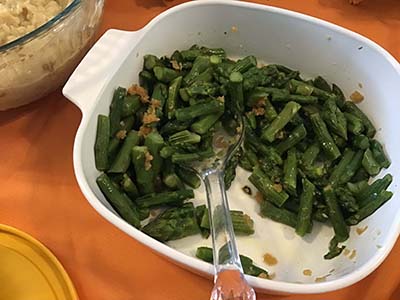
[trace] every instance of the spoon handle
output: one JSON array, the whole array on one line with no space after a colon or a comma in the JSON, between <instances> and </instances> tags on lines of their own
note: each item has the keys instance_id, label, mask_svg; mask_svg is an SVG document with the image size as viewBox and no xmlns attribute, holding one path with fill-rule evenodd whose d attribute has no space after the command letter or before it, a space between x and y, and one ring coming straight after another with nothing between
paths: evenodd
<instances>
[{"instance_id":1,"label":"spoon handle","mask_svg":"<svg viewBox=\"0 0 400 300\"><path fill-rule=\"evenodd\" d=\"M255 300L255 295L254 291L247 283L243 275L243 271L236 244L234 232L231 217L229 211L229 207L223 177L223 171L220 168L208 170L203 173L203 179L206 187L210 226L213 245L213 251L215 274L214 281L215 285L212 293L211 300L232 299Z\"/></svg>"}]
</instances>

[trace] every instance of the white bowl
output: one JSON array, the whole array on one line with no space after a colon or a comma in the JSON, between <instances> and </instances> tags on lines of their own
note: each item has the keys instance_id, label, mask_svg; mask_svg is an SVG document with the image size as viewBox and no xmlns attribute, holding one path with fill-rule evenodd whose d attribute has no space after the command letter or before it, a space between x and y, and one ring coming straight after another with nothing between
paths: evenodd
<instances>
[{"instance_id":1,"label":"white bowl","mask_svg":"<svg viewBox=\"0 0 400 300\"><path fill-rule=\"evenodd\" d=\"M144 234L122 220L108 204L95 182L98 172L95 168L93 149L98 113L107 114L114 87L127 86L138 80L138 73L141 69L143 55L149 53L160 55L170 54L176 49L181 49L197 44L225 48L230 56L237 57L252 54L264 61L278 63L291 67L311 76L319 74L342 87L347 97L353 90L361 90L365 97L361 107L372 119L378 129L378 139L382 141L393 163L388 171L393 174L394 181L390 188L394 193L393 199L357 227L369 226L365 233L358 235L353 228L347 247L357 253L352 259L344 255L329 261L322 259L334 231L327 226L316 226L312 235L304 239L297 237L290 228L259 216L255 201L247 198L240 188L248 182L246 173L241 170L229 194L231 207L244 209L255 221L256 232L252 237L237 238L240 252L251 257L261 266L276 274L275 280L248 277L249 283L259 291L273 293L321 293L349 286L365 277L378 267L391 250L400 232L399 190L400 152L400 139L395 136L400 126L400 102L395 99L400 93L400 67L393 57L375 43L355 33L318 19L282 9L254 4L222 0L192 2L177 6L159 15L141 30L134 32L110 30L98 41L75 71L64 88L62 93L82 110L83 117L75 139L74 152L74 166L77 179L83 193L93 207L107 220L126 233L155 251L182 266L198 273L210 276L213 272L212 266L193 257L196 246L210 243L199 236L190 237L165 245ZM262 254L268 252L278 258L278 265L269 268L263 263ZM313 270L313 276L303 276L303 269ZM325 282L315 282L316 278L328 275ZM200 194L197 201L205 199Z\"/></svg>"}]
</instances>

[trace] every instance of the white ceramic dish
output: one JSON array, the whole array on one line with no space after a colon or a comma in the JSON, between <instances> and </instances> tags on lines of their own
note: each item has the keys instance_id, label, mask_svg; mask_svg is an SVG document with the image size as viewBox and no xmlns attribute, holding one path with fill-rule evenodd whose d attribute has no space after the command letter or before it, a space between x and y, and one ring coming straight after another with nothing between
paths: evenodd
<instances>
[{"instance_id":1,"label":"white ceramic dish","mask_svg":"<svg viewBox=\"0 0 400 300\"><path fill-rule=\"evenodd\" d=\"M76 136L74 148L74 166L77 179L83 193L93 207L107 220L126 233L155 251L182 266L201 274L213 274L212 266L192 257L196 246L210 243L197 235L164 245L140 232L125 222L114 212L97 187L95 180L98 174L95 168L93 150L98 113L107 114L113 91L118 85L127 86L137 81L137 75L142 66L142 55L149 53L159 55L170 54L176 49L181 49L196 44L225 48L229 55L236 57L253 54L261 60L283 64L312 76L320 74L342 87L347 95L358 89L366 96L361 108L372 117L378 129L378 139L382 140L393 163L389 171L395 179L390 188L396 196L376 213L357 227L369 227L361 236L353 229L347 245L350 250L356 250L351 257L343 255L331 261L324 261L322 257L327 250L329 240L333 235L331 227L317 226L312 235L304 239L297 237L290 228L258 216L258 205L240 190L243 185L248 184L245 172L240 171L234 185L229 192L231 207L242 209L254 218L256 231L254 237L238 238L239 252L250 256L261 266L267 268L277 276L272 280L248 277L249 283L259 291L277 293L318 293L335 290L352 284L367 276L381 263L391 250L400 232L399 174L400 170L400 140L394 135L400 127L400 118L396 115L400 110L400 104L395 97L400 94L400 68L398 63L382 48L366 38L337 26L312 17L276 8L254 4L220 0L191 2L173 8L159 15L141 30L134 32L110 30L94 46L75 71L64 88L63 94L80 108L83 116ZM278 265L269 268L263 263L262 254L267 252L278 258ZM312 269L313 276L303 276L303 269ZM316 278L325 276L326 281L315 283ZM197 202L205 198L198 194Z\"/></svg>"}]
</instances>

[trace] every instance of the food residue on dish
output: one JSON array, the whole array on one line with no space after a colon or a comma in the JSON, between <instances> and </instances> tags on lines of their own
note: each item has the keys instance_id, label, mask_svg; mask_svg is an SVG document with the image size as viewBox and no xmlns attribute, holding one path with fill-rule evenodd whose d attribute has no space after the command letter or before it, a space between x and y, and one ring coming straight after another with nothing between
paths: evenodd
<instances>
[{"instance_id":1,"label":"food residue on dish","mask_svg":"<svg viewBox=\"0 0 400 300\"><path fill-rule=\"evenodd\" d=\"M359 88L363 88L363 84L359 82L358 84Z\"/></svg>"},{"instance_id":2,"label":"food residue on dish","mask_svg":"<svg viewBox=\"0 0 400 300\"><path fill-rule=\"evenodd\" d=\"M271 279L269 275L266 273L262 273L257 277L261 278L266 279Z\"/></svg>"},{"instance_id":3,"label":"food residue on dish","mask_svg":"<svg viewBox=\"0 0 400 300\"><path fill-rule=\"evenodd\" d=\"M336 270L334 268L330 270L329 273L332 273Z\"/></svg>"},{"instance_id":4,"label":"food residue on dish","mask_svg":"<svg viewBox=\"0 0 400 300\"><path fill-rule=\"evenodd\" d=\"M332 274L328 274L320 277L316 277L315 280L316 283L325 282L327 280L327 276L328 277Z\"/></svg>"},{"instance_id":5,"label":"food residue on dish","mask_svg":"<svg viewBox=\"0 0 400 300\"><path fill-rule=\"evenodd\" d=\"M245 193L251 196L252 195L252 191L250 187L246 186L245 185L242 189L244 192Z\"/></svg>"},{"instance_id":6,"label":"food residue on dish","mask_svg":"<svg viewBox=\"0 0 400 300\"><path fill-rule=\"evenodd\" d=\"M345 248L343 251L343 255L346 256L348 256L349 255L351 251L349 249Z\"/></svg>"},{"instance_id":7,"label":"food residue on dish","mask_svg":"<svg viewBox=\"0 0 400 300\"><path fill-rule=\"evenodd\" d=\"M358 235L362 235L368 228L368 225L364 227L363 228L359 227L356 228L356 232Z\"/></svg>"},{"instance_id":8,"label":"food residue on dish","mask_svg":"<svg viewBox=\"0 0 400 300\"><path fill-rule=\"evenodd\" d=\"M304 269L303 271L303 275L306 276L312 276L312 270L310 269Z\"/></svg>"},{"instance_id":9,"label":"food residue on dish","mask_svg":"<svg viewBox=\"0 0 400 300\"><path fill-rule=\"evenodd\" d=\"M357 250L353 249L349 257L350 260L351 258L351 260L355 258L357 254Z\"/></svg>"},{"instance_id":10,"label":"food residue on dish","mask_svg":"<svg viewBox=\"0 0 400 300\"><path fill-rule=\"evenodd\" d=\"M378 245L380 244L376 245L377 249L383 248L382 247L382 245Z\"/></svg>"},{"instance_id":11,"label":"food residue on dish","mask_svg":"<svg viewBox=\"0 0 400 300\"><path fill-rule=\"evenodd\" d=\"M276 276L276 274L275 273L271 273L267 275L267 279L273 280Z\"/></svg>"},{"instance_id":12,"label":"food residue on dish","mask_svg":"<svg viewBox=\"0 0 400 300\"><path fill-rule=\"evenodd\" d=\"M231 28L231 32L235 32L234 33L238 31L238 28L236 26L232 26Z\"/></svg>"},{"instance_id":13,"label":"food residue on dish","mask_svg":"<svg viewBox=\"0 0 400 300\"><path fill-rule=\"evenodd\" d=\"M358 103L362 102L364 100L364 96L359 92L358 91L354 91L350 96L351 101L357 104Z\"/></svg>"},{"instance_id":14,"label":"food residue on dish","mask_svg":"<svg viewBox=\"0 0 400 300\"><path fill-rule=\"evenodd\" d=\"M277 264L278 262L278 260L272 255L268 253L266 253L265 255L264 253L263 259L265 263L269 266L273 266Z\"/></svg>"}]
</instances>

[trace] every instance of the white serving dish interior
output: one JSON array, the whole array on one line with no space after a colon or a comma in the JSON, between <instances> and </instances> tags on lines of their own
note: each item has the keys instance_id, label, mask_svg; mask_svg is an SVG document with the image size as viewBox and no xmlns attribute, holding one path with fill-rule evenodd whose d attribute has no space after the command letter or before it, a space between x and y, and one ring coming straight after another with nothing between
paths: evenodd
<instances>
[{"instance_id":1,"label":"white serving dish interior","mask_svg":"<svg viewBox=\"0 0 400 300\"><path fill-rule=\"evenodd\" d=\"M395 96L400 94L400 69L398 63L386 51L366 38L337 26L312 17L272 7L233 1L200 1L183 4L164 12L139 31L129 32L110 30L96 44L78 67L64 88L63 93L82 110L82 121L77 133L74 148L74 168L80 188L92 206L107 220L126 233L155 251L182 266L201 274L213 274L212 266L193 257L197 246L210 244L210 239L204 241L199 235L190 237L164 245L140 232L122 220L109 205L96 185L95 179L99 173L95 168L93 150L98 113L107 114L114 87L127 86L138 81L138 74L142 67L143 55L149 53L160 55L171 54L176 49L187 48L194 44L225 48L230 56L237 57L253 54L261 61L283 64L310 76L321 75L342 87L347 97L355 90L360 90L366 99L360 106L372 119L378 129L378 139L382 141L392 161L389 171L395 179L390 188L395 194L391 201L357 227L369 227L362 235L357 235L353 227L350 238L346 245L349 250L356 250L356 255L351 259L343 255L331 261L322 259L333 233L331 227L316 225L312 234L303 239L297 237L292 229L259 216L259 205L241 190L242 186L249 185L247 172L240 170L234 184L228 193L231 207L245 210L255 221L255 234L249 237L237 237L240 253L251 256L257 264L275 274L274 280L248 277L249 282L259 291L273 293L318 293L339 289L359 281L377 268L391 250L398 236L400 228L399 196L400 139L395 137L400 124L397 114L400 110L400 103ZM265 266L262 255L268 252L278 259L278 265L271 267ZM206 201L201 191L196 198L197 203ZM312 269L312 276L304 276L303 269ZM326 281L315 283L316 277L324 277Z\"/></svg>"}]
</instances>

